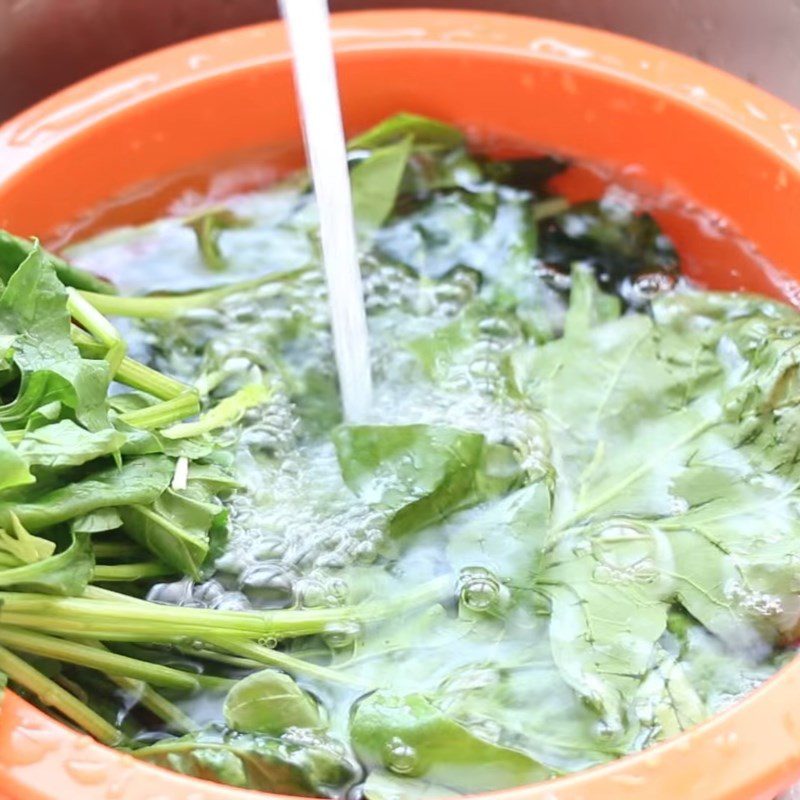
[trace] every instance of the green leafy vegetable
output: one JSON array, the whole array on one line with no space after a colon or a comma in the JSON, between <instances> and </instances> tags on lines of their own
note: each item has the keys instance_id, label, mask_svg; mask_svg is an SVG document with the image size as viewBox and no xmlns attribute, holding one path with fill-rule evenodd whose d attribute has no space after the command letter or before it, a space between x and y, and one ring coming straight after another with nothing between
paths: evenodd
<instances>
[{"instance_id":1,"label":"green leafy vegetable","mask_svg":"<svg viewBox=\"0 0 800 800\"><path fill-rule=\"evenodd\" d=\"M348 145L350 149L370 149L391 145L410 137L417 144L439 149L447 150L460 146L465 138L459 129L431 118L409 113L399 113L383 121L367 131L349 140Z\"/></svg>"},{"instance_id":2,"label":"green leafy vegetable","mask_svg":"<svg viewBox=\"0 0 800 800\"><path fill-rule=\"evenodd\" d=\"M392 533L399 535L418 529L446 516L456 510L505 492L522 482L522 474L512 449L503 445L488 444L482 435L441 426L410 425L404 426L349 426L341 426L333 435L339 461L346 483L364 500L392 512Z\"/></svg>"},{"instance_id":3,"label":"green leafy vegetable","mask_svg":"<svg viewBox=\"0 0 800 800\"><path fill-rule=\"evenodd\" d=\"M800 625L800 317L795 309L760 296L699 291L679 277L677 255L655 221L616 188L597 201L572 205L548 181L568 166L556 157L491 160L468 151L461 131L438 121L401 113L350 141L349 158L371 340L375 402L363 424L341 424L313 197L306 177L191 217L164 220L73 249L78 262L121 275L135 295L123 296L32 243L0 233L0 671L15 689L100 739L179 772L240 787L304 796L401 800L503 789L598 765L677 734L735 702L792 657ZM157 288L197 285L200 291L154 295Z\"/></svg>"},{"instance_id":4,"label":"green leafy vegetable","mask_svg":"<svg viewBox=\"0 0 800 800\"><path fill-rule=\"evenodd\" d=\"M214 492L201 481L191 481L185 490L179 491L164 487L151 506L140 503L126 505L118 509L124 528L130 536L168 565L178 571L196 578L201 577L201 569L212 547L211 537L216 530L220 530L225 518L223 508L217 502L213 502Z\"/></svg>"},{"instance_id":5,"label":"green leafy vegetable","mask_svg":"<svg viewBox=\"0 0 800 800\"><path fill-rule=\"evenodd\" d=\"M353 206L356 219L368 228L377 228L386 220L394 208L395 202L412 149L412 139L409 135L394 144L383 146L353 168L350 176L353 195Z\"/></svg>"},{"instance_id":6,"label":"green leafy vegetable","mask_svg":"<svg viewBox=\"0 0 800 800\"><path fill-rule=\"evenodd\" d=\"M0 334L13 338L13 362L20 374L18 394L0 407L0 425L21 428L27 416L42 406L57 400L73 411L78 420L91 430L98 430L108 426L105 403L110 377L106 362L83 359L70 338L70 321L66 305L66 291L37 244L10 278L0 298Z\"/></svg>"},{"instance_id":7,"label":"green leafy vegetable","mask_svg":"<svg viewBox=\"0 0 800 800\"><path fill-rule=\"evenodd\" d=\"M168 487L174 471L174 461L158 456L143 456L126 462L122 468L113 467L96 472L83 479L40 494L31 499L22 499L18 501L5 500L0 502L0 522L5 528L12 512L23 525L31 531L38 531L103 508L153 503Z\"/></svg>"},{"instance_id":8,"label":"green leafy vegetable","mask_svg":"<svg viewBox=\"0 0 800 800\"><path fill-rule=\"evenodd\" d=\"M359 702L351 724L351 736L357 755L369 768L382 768L415 778L420 777L458 792L474 791L523 785L548 778L552 774L538 762L516 749L499 745L484 739L437 709L426 697L417 694L398 696L388 692L378 692Z\"/></svg>"},{"instance_id":9,"label":"green leafy vegetable","mask_svg":"<svg viewBox=\"0 0 800 800\"><path fill-rule=\"evenodd\" d=\"M354 782L358 774L358 767L349 759L340 745L322 736L305 737L295 742L289 735L279 739L253 734L225 733L212 728L197 734L179 739L169 739L135 751L137 757L191 776L266 792L304 796L336 797Z\"/></svg>"},{"instance_id":10,"label":"green leafy vegetable","mask_svg":"<svg viewBox=\"0 0 800 800\"><path fill-rule=\"evenodd\" d=\"M10 587L25 591L70 595L81 594L92 577L94 568L94 559L88 535L84 534L75 534L72 543L64 552L46 557L37 561L8 569L0 570L0 587L5 589Z\"/></svg>"},{"instance_id":11,"label":"green leafy vegetable","mask_svg":"<svg viewBox=\"0 0 800 800\"><path fill-rule=\"evenodd\" d=\"M0 231L0 282L7 283L32 250L38 246L35 242L15 236L5 231ZM66 286L70 286L78 289L107 294L114 293L114 287L109 283L64 261L51 253L45 253L46 257L53 265L60 281Z\"/></svg>"},{"instance_id":12,"label":"green leafy vegetable","mask_svg":"<svg viewBox=\"0 0 800 800\"><path fill-rule=\"evenodd\" d=\"M93 432L89 431L70 420L66 419L25 433L23 438L17 447L17 452L31 466L58 468L78 466L95 459L119 453L127 438L124 433L108 428Z\"/></svg>"},{"instance_id":13,"label":"green leafy vegetable","mask_svg":"<svg viewBox=\"0 0 800 800\"><path fill-rule=\"evenodd\" d=\"M231 729L244 733L283 734L289 727L310 728L319 728L322 724L319 710L314 700L296 684L290 676L273 669L267 669L252 674L236 683L226 696L224 708L225 721Z\"/></svg>"},{"instance_id":14,"label":"green leafy vegetable","mask_svg":"<svg viewBox=\"0 0 800 800\"><path fill-rule=\"evenodd\" d=\"M29 464L10 444L4 434L0 430L0 491L27 485L34 482L35 478L30 471Z\"/></svg>"}]
</instances>

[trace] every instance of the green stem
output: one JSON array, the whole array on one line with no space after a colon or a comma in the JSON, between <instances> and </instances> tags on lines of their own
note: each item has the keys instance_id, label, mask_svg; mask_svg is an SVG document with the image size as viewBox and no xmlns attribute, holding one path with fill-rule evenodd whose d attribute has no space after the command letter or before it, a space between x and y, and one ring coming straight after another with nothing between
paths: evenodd
<instances>
[{"instance_id":1,"label":"green stem","mask_svg":"<svg viewBox=\"0 0 800 800\"><path fill-rule=\"evenodd\" d=\"M293 675L302 675L331 683L348 685L362 689L372 688L366 684L350 676L342 674L334 669L311 663L274 649L251 642L234 642L222 639L209 638L207 643L223 648L229 652L257 662L261 665L275 666Z\"/></svg>"},{"instance_id":2,"label":"green stem","mask_svg":"<svg viewBox=\"0 0 800 800\"><path fill-rule=\"evenodd\" d=\"M192 390L191 386L164 375L153 369L131 358L126 356L121 362L115 376L115 380L130 387L147 393L161 400L170 400ZM95 340L79 327L73 325L71 329L71 338L84 358L99 359L104 358L106 353L106 347Z\"/></svg>"},{"instance_id":3,"label":"green stem","mask_svg":"<svg viewBox=\"0 0 800 800\"><path fill-rule=\"evenodd\" d=\"M273 391L262 383L251 383L240 389L234 394L221 400L218 404L202 415L195 421L176 424L162 431L163 436L170 439L181 439L199 436L224 427L228 427L238 422L248 410L265 404L273 396Z\"/></svg>"},{"instance_id":4,"label":"green stem","mask_svg":"<svg viewBox=\"0 0 800 800\"><path fill-rule=\"evenodd\" d=\"M120 676L108 675L109 679L124 690L129 692L135 696L140 704L154 714L170 727L182 733L190 733L199 729L197 724L179 708L145 683L137 680Z\"/></svg>"},{"instance_id":5,"label":"green stem","mask_svg":"<svg viewBox=\"0 0 800 800\"><path fill-rule=\"evenodd\" d=\"M130 387L147 393L161 400L169 400L174 399L188 392L193 391L192 387L177 380L164 375L153 369L130 358L125 358L122 363L115 377L117 381Z\"/></svg>"},{"instance_id":6,"label":"green stem","mask_svg":"<svg viewBox=\"0 0 800 800\"><path fill-rule=\"evenodd\" d=\"M100 312L107 315L145 319L171 319L194 309L212 307L228 296L249 291L264 285L281 282L292 279L309 271L312 267L304 267L295 270L269 274L259 278L208 290L179 295L136 297L122 297L82 291L82 296Z\"/></svg>"},{"instance_id":7,"label":"green stem","mask_svg":"<svg viewBox=\"0 0 800 800\"><path fill-rule=\"evenodd\" d=\"M452 579L445 575L388 602L370 602L348 607L296 610L231 612L170 606L137 600L135 615L126 604L94 595L98 599L61 597L19 592L0 592L0 623L68 632L72 635L119 641L166 641L181 637L203 640L220 635L226 640L257 639L263 637L288 638L322 633L343 623L367 623L408 612L417 607L450 595L452 591Z\"/></svg>"},{"instance_id":8,"label":"green stem","mask_svg":"<svg viewBox=\"0 0 800 800\"><path fill-rule=\"evenodd\" d=\"M119 420L129 425L147 430L163 427L195 415L200 411L199 394L194 390L190 390L170 400L166 400L145 408L121 414Z\"/></svg>"},{"instance_id":9,"label":"green stem","mask_svg":"<svg viewBox=\"0 0 800 800\"><path fill-rule=\"evenodd\" d=\"M549 198L533 204L532 212L534 221L537 222L542 220L562 213L570 208L570 203L566 198L558 196Z\"/></svg>"},{"instance_id":10,"label":"green stem","mask_svg":"<svg viewBox=\"0 0 800 800\"><path fill-rule=\"evenodd\" d=\"M93 541L92 548L96 559L135 559L147 555L146 551L137 544L125 542L117 542Z\"/></svg>"},{"instance_id":11,"label":"green stem","mask_svg":"<svg viewBox=\"0 0 800 800\"><path fill-rule=\"evenodd\" d=\"M119 675L145 681L152 684L190 691L197 689L199 684L194 675L173 668L147 662L95 648L88 645L25 630L19 630L3 627L0 631L0 644L16 650L22 650L28 653L90 668L109 674Z\"/></svg>"},{"instance_id":12,"label":"green stem","mask_svg":"<svg viewBox=\"0 0 800 800\"><path fill-rule=\"evenodd\" d=\"M135 696L139 703L153 713L174 730L184 733L191 733L200 727L179 708L143 681L120 675L108 674L108 678L119 687ZM101 651L110 652L100 641L89 641L88 645Z\"/></svg>"},{"instance_id":13,"label":"green stem","mask_svg":"<svg viewBox=\"0 0 800 800\"><path fill-rule=\"evenodd\" d=\"M67 308L71 316L104 345L107 349L105 359L109 364L112 376L116 375L122 361L126 355L126 345L116 328L75 289L70 287L67 291Z\"/></svg>"},{"instance_id":14,"label":"green stem","mask_svg":"<svg viewBox=\"0 0 800 800\"><path fill-rule=\"evenodd\" d=\"M177 646L182 653L201 660L215 662L243 669L256 670L263 667L263 662L256 661L252 659L230 655L220 651L206 648L197 649L193 647Z\"/></svg>"},{"instance_id":15,"label":"green stem","mask_svg":"<svg viewBox=\"0 0 800 800\"><path fill-rule=\"evenodd\" d=\"M5 672L10 680L34 694L44 706L53 708L98 740L107 745L119 745L123 738L122 733L95 712L64 689L4 647L0 646L0 671Z\"/></svg>"},{"instance_id":16,"label":"green stem","mask_svg":"<svg viewBox=\"0 0 800 800\"><path fill-rule=\"evenodd\" d=\"M147 561L113 565L97 564L94 569L93 582L111 582L132 581L174 574L174 570L157 561Z\"/></svg>"}]
</instances>

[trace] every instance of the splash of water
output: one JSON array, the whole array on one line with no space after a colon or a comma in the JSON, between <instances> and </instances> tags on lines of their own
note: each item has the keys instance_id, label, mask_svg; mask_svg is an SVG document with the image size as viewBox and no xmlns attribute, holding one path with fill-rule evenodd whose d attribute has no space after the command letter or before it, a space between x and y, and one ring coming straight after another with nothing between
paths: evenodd
<instances>
[{"instance_id":1,"label":"splash of water","mask_svg":"<svg viewBox=\"0 0 800 800\"><path fill-rule=\"evenodd\" d=\"M367 327L357 249L345 142L328 15L327 0L280 0L280 9L286 24L293 54L294 72L304 134L306 152L319 211L320 232L328 291L335 356L345 420L361 419L369 409L372 391Z\"/></svg>"}]
</instances>

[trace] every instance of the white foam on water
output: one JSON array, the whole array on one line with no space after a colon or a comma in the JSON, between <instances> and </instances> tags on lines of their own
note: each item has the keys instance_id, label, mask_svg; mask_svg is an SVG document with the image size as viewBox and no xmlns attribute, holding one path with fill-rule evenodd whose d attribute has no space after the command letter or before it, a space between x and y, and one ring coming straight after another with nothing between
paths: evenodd
<instances>
[{"instance_id":1,"label":"white foam on water","mask_svg":"<svg viewBox=\"0 0 800 800\"><path fill-rule=\"evenodd\" d=\"M327 281L335 355L344 416L349 421L361 419L370 408L372 390L368 336L357 250L346 150L326 0L280 0L280 9L286 24L293 55L295 77L308 162L318 206L324 266Z\"/></svg>"}]
</instances>

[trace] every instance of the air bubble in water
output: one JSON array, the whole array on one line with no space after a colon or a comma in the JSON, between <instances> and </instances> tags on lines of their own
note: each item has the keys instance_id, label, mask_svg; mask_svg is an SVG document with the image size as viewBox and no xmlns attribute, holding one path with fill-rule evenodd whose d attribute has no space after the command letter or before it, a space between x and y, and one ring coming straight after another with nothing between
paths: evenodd
<instances>
[{"instance_id":1,"label":"air bubble in water","mask_svg":"<svg viewBox=\"0 0 800 800\"><path fill-rule=\"evenodd\" d=\"M469 567L462 570L458 580L459 598L460 602L469 610L479 612L486 612L496 607L501 600L502 587L495 575L488 570L480 567Z\"/></svg>"},{"instance_id":2,"label":"air bubble in water","mask_svg":"<svg viewBox=\"0 0 800 800\"><path fill-rule=\"evenodd\" d=\"M407 775L412 773L415 769L417 765L417 754L415 749L398 737L394 737L385 745L385 765L390 771L400 775Z\"/></svg>"},{"instance_id":3,"label":"air bubble in water","mask_svg":"<svg viewBox=\"0 0 800 800\"><path fill-rule=\"evenodd\" d=\"M361 632L361 626L355 622L345 622L332 624L327 626L322 637L328 647L335 650L339 650L352 645Z\"/></svg>"}]
</instances>

